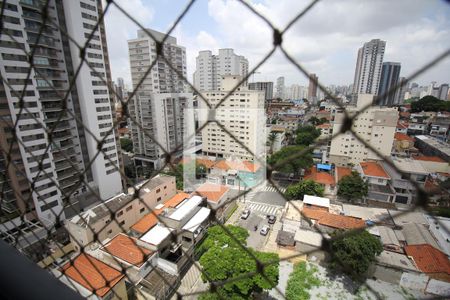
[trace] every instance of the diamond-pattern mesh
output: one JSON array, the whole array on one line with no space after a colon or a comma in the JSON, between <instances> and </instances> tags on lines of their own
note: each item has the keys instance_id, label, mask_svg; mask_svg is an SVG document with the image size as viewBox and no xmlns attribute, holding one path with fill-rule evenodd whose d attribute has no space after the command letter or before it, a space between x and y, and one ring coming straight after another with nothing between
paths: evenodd
<instances>
[{"instance_id":1,"label":"diamond-pattern mesh","mask_svg":"<svg viewBox=\"0 0 450 300\"><path fill-rule=\"evenodd\" d=\"M120 102L126 115L130 122L141 129L144 134L162 149L166 155L165 164L151 174L150 178L156 176L168 167L174 172L178 172L177 168L173 165L171 157L182 149L182 144L178 145L173 151L167 151L157 139L145 131L139 122L128 114L128 102L117 94L110 80L106 79L92 66L87 62L86 57L87 50L96 30L103 25L103 19L112 5L131 20L151 38L156 42L157 48L156 58L149 67L140 81L129 95L128 99L132 99L143 82L159 59L165 61L173 71L177 73L208 107L213 107L178 69L172 66L169 60L164 55L162 48L168 37L184 17L189 12L196 0L189 1L166 34L164 39L160 42L141 24L133 17L131 12L127 12L115 0L108 0L101 11L96 25L84 44L80 45L57 23L47 14L51 0L33 2L40 6L42 25L39 29L35 38L36 43L45 39L46 25L57 27L65 39L76 45L82 62L74 71L66 90L53 89L62 100L62 108L52 127L44 124L31 112L24 99L28 82L33 72L51 86L51 80L48 75L40 72L35 66L34 56L36 48L32 47L30 51L21 49L26 56L29 65L25 82L22 89L15 89L13 83L9 82L7 78L1 78L3 84L8 87L13 95L19 98L19 108L16 121L12 122L7 116L0 115L1 126L8 128L11 135L9 146L0 145L2 153L7 157L5 169L14 168L17 174L23 178L28 178L21 166L17 164L13 158L13 150L19 145L24 146L24 142L16 134L20 118L32 118L38 124L45 128L48 144L44 152L48 154L55 136L55 131L67 116L75 120L77 126L84 129L86 133L94 138L98 145L98 153L85 164L85 171L78 173L76 184L69 190L65 189L58 184L52 175L46 172L43 163L45 155L35 156L27 147L23 147L39 164L39 172L35 179L41 175L46 177L56 185L63 195L64 204L73 209L70 200L74 197L73 193L82 186L86 187L97 199L101 201L97 191L91 189L86 180L87 172L98 155L106 155L103 145L108 136L114 135L119 122L114 118L114 122L109 131L102 139L98 139L71 110L67 109L67 100L75 86L75 82L82 66L86 65L109 89ZM233 278L221 281L212 281L210 276L199 265L196 261L193 253L182 253L202 274L209 283L210 289L187 294L181 294L175 290L179 281L171 281L163 274L159 274L161 281L174 289L161 291L160 298L164 298L173 293L179 298L210 292L216 292L217 288L227 283L238 281L259 273L265 280L270 281L264 272L265 267L280 262L278 261L261 263L246 246L241 244L216 216L216 212L223 207L250 192L250 188L214 208L209 206L212 212L211 221L221 226L226 234L230 236L248 255L254 259L257 266L257 271ZM271 42L273 46L269 52L261 59L242 81L231 90L215 107L219 107L234 91L263 65L278 49L305 77L309 78L309 73L302 64L293 57L283 46L283 38L286 32L314 7L319 1L315 0L302 10L298 12L285 28L276 28L271 21L262 15L248 2L238 0L242 5L263 20L273 31L273 38ZM346 121L341 132L335 132L329 140L320 140L279 164L286 163L290 160L304 155L309 151L318 146L325 145L332 139L348 130L363 144L381 157L380 153L358 135L353 129L352 125L355 118L366 110L369 106L363 108L355 115L349 116L338 100L326 90L320 82L316 82L319 89L340 108L344 110ZM430 196L414 181L410 180L412 185L417 189L417 200L410 210L420 208L428 211L432 214L428 205ZM407 77L407 82L412 80L450 55L450 48L431 60L421 68ZM1 1L0 23L0 36L7 36L11 42L18 43L16 37L8 30L4 26L3 22L8 1ZM215 123L249 153L252 152L222 124L217 120L211 120L196 130L195 134L200 133L208 123ZM267 169L267 180L285 200L289 201L275 183L272 178L272 172L277 166L268 165L264 160L258 162ZM18 236L8 237L11 244L18 246L19 240L30 239L29 244L33 244L31 238L41 240L32 230L33 237L25 236L20 230ZM108 159L119 173L126 184L133 185L133 181L126 176L116 160ZM31 191L27 198L22 199L25 203L30 202L33 193L40 195L40 191L35 186L35 180L27 182ZM401 87L400 83L383 95L379 95L376 101L394 93ZM358 233L361 229L338 233L334 239ZM116 219L115 211L111 211L111 222L115 222L125 233L126 231ZM67 154L62 152L63 158L77 171L76 166ZM126 276L130 282L134 282L129 276L126 269L122 267L119 276ZM149 207L146 208L164 225L164 220ZM51 226L59 226L60 213L51 210L58 222ZM107 286L118 278L104 278ZM139 199L144 203L140 195L140 190L136 189L134 197ZM280 259L288 260L304 254L298 254ZM385 160L388 164L402 174L391 161ZM44 226L50 237L53 228ZM328 251L328 243L322 246L321 250ZM82 252L89 245L78 245ZM6 192L7 186L2 185L2 195ZM19 217L27 224L24 213ZM103 230L98 228L91 229L94 233ZM92 268L99 270L97 266L92 260ZM56 244L61 252L65 253L65 249ZM92 293L97 293L96 287L92 286ZM172 233L172 238L176 239L176 233ZM305 220L310 220L300 212ZM68 280L75 290L75 285ZM43 241L40 246L46 247ZM158 273L158 269L154 267L154 271ZM218 298L224 297L217 293ZM77 270L77 265L71 264ZM96 234L93 242L97 241ZM439 218L434 221L440 223ZM120 265L119 261L111 256ZM90 224L85 220L88 227ZM91 261L90 256L86 258ZM84 277L81 271L80 276ZM78 215L83 218L82 214Z\"/></svg>"}]
</instances>

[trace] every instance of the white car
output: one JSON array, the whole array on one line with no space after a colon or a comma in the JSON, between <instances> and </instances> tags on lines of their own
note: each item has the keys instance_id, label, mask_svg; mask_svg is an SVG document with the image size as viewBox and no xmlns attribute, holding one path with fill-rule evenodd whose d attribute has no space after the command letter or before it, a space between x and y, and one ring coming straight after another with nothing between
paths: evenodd
<instances>
[{"instance_id":1,"label":"white car","mask_svg":"<svg viewBox=\"0 0 450 300\"><path fill-rule=\"evenodd\" d=\"M245 209L242 213L241 215L241 219L246 219L248 218L250 214L250 210L249 209Z\"/></svg>"},{"instance_id":2,"label":"white car","mask_svg":"<svg viewBox=\"0 0 450 300\"><path fill-rule=\"evenodd\" d=\"M268 227L270 226L265 225L261 228L260 233L261 235L266 236L268 233L270 228Z\"/></svg>"}]
</instances>

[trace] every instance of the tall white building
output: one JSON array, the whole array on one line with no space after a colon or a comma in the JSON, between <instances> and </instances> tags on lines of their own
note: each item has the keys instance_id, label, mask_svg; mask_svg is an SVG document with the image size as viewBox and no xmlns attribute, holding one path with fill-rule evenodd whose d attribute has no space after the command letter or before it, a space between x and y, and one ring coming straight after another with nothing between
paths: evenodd
<instances>
[{"instance_id":1,"label":"tall white building","mask_svg":"<svg viewBox=\"0 0 450 300\"><path fill-rule=\"evenodd\" d=\"M115 130L111 130L113 123L113 111L110 90L104 81L111 83L109 64L104 25L100 23L86 49L86 60L76 77L75 84L69 93L69 84L73 79L74 73L81 62L79 50L72 41L83 46L96 24L102 11L101 1L90 1L89 4L82 1L65 0L61 1L50 0L48 14L52 22L47 22L42 35L38 41L38 33L43 23L41 1L23 1L13 0L8 2L2 19L4 27L0 40L0 69L1 77L0 112L3 130L8 134L0 134L0 143L2 149L12 141L11 125L17 122L16 136L19 142L13 145L13 164L18 164L20 172L5 168L8 158L3 150L1 153L0 168L3 163L5 175L2 179L14 190L13 196L2 200L2 212L33 212L42 222L54 222L57 215L63 211L65 199L87 192L88 188L85 184L80 184L80 174L85 173L84 180L92 189L96 190L102 199L107 199L121 192L122 187L120 174L114 167L120 165ZM34 48L34 67L26 80L29 67L27 54ZM25 88L25 108L19 116L19 104L20 92ZM105 139L102 147L107 153L98 155L98 144L95 139ZM68 36L59 29L63 28L71 38L70 43ZM35 182L31 192L29 182ZM64 213L59 217L64 218Z\"/></svg>"},{"instance_id":2,"label":"tall white building","mask_svg":"<svg viewBox=\"0 0 450 300\"><path fill-rule=\"evenodd\" d=\"M369 94L378 95L378 91L379 85L386 42L378 39L374 39L369 42L364 43L363 47L359 48L358 53L354 79L353 94Z\"/></svg>"},{"instance_id":3,"label":"tall white building","mask_svg":"<svg viewBox=\"0 0 450 300\"><path fill-rule=\"evenodd\" d=\"M149 74L145 77L136 94L130 101L129 110L130 116L135 121L130 121L131 134L136 163L156 169L162 167L165 160L165 151L169 152L174 151L180 147L180 156L182 149L185 119L186 115L184 109L188 109L192 113L193 94L185 92L185 83L183 79L186 75L186 52L185 47L178 45L175 37L169 36L164 43L163 51L164 55L173 67L177 69L183 76L179 76L163 59L159 58ZM134 90L145 75L149 67L156 58L156 43L162 41L164 34L151 29L147 29L156 40L152 39L144 30L138 30L138 37L128 41L132 81Z\"/></svg>"},{"instance_id":4,"label":"tall white building","mask_svg":"<svg viewBox=\"0 0 450 300\"><path fill-rule=\"evenodd\" d=\"M285 82L285 78L283 77L278 77L276 82L275 91L275 97L278 98L284 99L286 97L285 93L286 91Z\"/></svg>"},{"instance_id":5,"label":"tall white building","mask_svg":"<svg viewBox=\"0 0 450 300\"><path fill-rule=\"evenodd\" d=\"M213 90L218 90L221 86L221 78L225 75L238 75L242 77L247 76L249 67L248 60L243 56L235 54L233 49L227 48L223 49L219 49L218 55L213 55L210 50L200 51L196 59L196 69L193 76L194 87L200 91Z\"/></svg>"},{"instance_id":6,"label":"tall white building","mask_svg":"<svg viewBox=\"0 0 450 300\"><path fill-rule=\"evenodd\" d=\"M264 133L266 120L264 109L264 91L250 90L245 85L241 85L238 89L229 96L219 107L215 109L215 120L219 121L225 128L248 148L253 153L250 153L215 123L211 122L202 130L202 151L204 155L224 158L246 160L254 160L254 157L263 157L265 152L265 140L266 136ZM230 76L223 76L221 90L207 91L201 94L214 106L217 105L227 93L243 79L239 76ZM210 117L211 112L203 101L199 101L199 125L202 126Z\"/></svg>"},{"instance_id":7,"label":"tall white building","mask_svg":"<svg viewBox=\"0 0 450 300\"><path fill-rule=\"evenodd\" d=\"M332 140L329 155L330 162L340 166L346 166L355 165L360 162L368 160L382 160L390 155L394 139L398 118L398 112L396 108L380 107L371 106L363 112L354 120L352 128L361 139L365 141L375 149L382 154L381 158L356 138L352 132L348 131L346 133L335 136ZM358 94L357 106L348 106L344 109L350 116L354 115L366 106L372 103L374 95L368 94ZM336 108L333 114L334 120L332 134L340 132L345 120L344 110Z\"/></svg>"}]
</instances>

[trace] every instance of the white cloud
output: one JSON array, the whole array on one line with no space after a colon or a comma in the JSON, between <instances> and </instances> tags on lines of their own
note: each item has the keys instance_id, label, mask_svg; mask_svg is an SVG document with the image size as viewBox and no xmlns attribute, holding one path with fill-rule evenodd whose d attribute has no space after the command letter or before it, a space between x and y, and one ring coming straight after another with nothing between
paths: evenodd
<instances>
[{"instance_id":1,"label":"white cloud","mask_svg":"<svg viewBox=\"0 0 450 300\"><path fill-rule=\"evenodd\" d=\"M118 77L124 78L125 82L130 83L131 79L128 55L128 47L127 40L135 38L138 26L118 9L114 4L112 4L105 16L105 22L106 32L112 75L114 80ZM118 0L114 1L122 8L129 13L139 22L144 25L148 24L153 19L154 13L151 7L144 5L142 0Z\"/></svg>"},{"instance_id":2,"label":"white cloud","mask_svg":"<svg viewBox=\"0 0 450 300\"><path fill-rule=\"evenodd\" d=\"M336 83L352 83L357 50L365 42L376 37L387 41L385 60L393 60L402 62L402 75L410 74L449 47L450 33L450 21L442 15L450 13L450 7L443 2L432 3L421 0L365 0L331 0L319 2L284 35L283 44L290 54L305 66L310 71L316 73L325 84ZM270 48L272 43L272 31L263 21L238 2L230 0L210 0L209 5L209 13L219 26L223 38L223 43L249 58L251 63L256 64ZM288 22L310 2L305 0L280 1L274 0L266 0L252 6L279 28L284 28ZM306 79L280 54L276 54L270 61L270 65L263 65L261 79L266 78L273 80L279 76L285 76L288 83L306 83ZM449 81L448 71L450 62L448 59L419 78L424 83L432 80Z\"/></svg>"},{"instance_id":3,"label":"white cloud","mask_svg":"<svg viewBox=\"0 0 450 300\"><path fill-rule=\"evenodd\" d=\"M385 61L398 61L402 63L402 76L410 74L442 52L450 46L450 6L441 1L409 0L321 0L284 35L283 44L286 50L309 71L318 74L319 80L326 84L352 84L357 50L365 42L377 37L387 41ZM272 47L272 31L268 25L239 2L232 0L209 0L207 10L198 14L214 24L193 33L188 23L179 24L173 34L178 39L178 43L186 47L188 78L192 81L192 74L195 69L195 58L200 50L211 50L216 53L218 48L234 48L235 52L248 58L251 66L255 66ZM135 36L137 28L119 12L112 10L106 20L109 48L114 78L120 76L129 81L128 50L126 40ZM279 28L283 28L294 16L310 3L310 0L259 0L251 5ZM295 83L306 84L307 80L279 51L258 71L262 74L256 74L254 80L274 80L279 76L285 76L288 84ZM418 82L425 84L433 80L440 82L449 82L450 59L447 59L418 78ZM139 20L150 24L154 14L153 10L138 0L118 2Z\"/></svg>"}]
</instances>

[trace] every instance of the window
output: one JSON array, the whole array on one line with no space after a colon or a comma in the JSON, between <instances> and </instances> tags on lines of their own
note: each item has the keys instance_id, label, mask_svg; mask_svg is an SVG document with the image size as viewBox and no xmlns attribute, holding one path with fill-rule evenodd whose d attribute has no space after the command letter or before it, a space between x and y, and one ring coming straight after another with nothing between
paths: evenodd
<instances>
[{"instance_id":1,"label":"window","mask_svg":"<svg viewBox=\"0 0 450 300\"><path fill-rule=\"evenodd\" d=\"M144 207L140 209L140 213L144 213L145 211L145 207Z\"/></svg>"},{"instance_id":2,"label":"window","mask_svg":"<svg viewBox=\"0 0 450 300\"><path fill-rule=\"evenodd\" d=\"M119 211L116 215L118 217L122 216L123 215L123 211Z\"/></svg>"},{"instance_id":3,"label":"window","mask_svg":"<svg viewBox=\"0 0 450 300\"><path fill-rule=\"evenodd\" d=\"M125 220L122 221L118 224L123 225L125 224Z\"/></svg>"},{"instance_id":4,"label":"window","mask_svg":"<svg viewBox=\"0 0 450 300\"><path fill-rule=\"evenodd\" d=\"M130 205L130 206L126 208L126 212L130 211L132 209L132 205Z\"/></svg>"},{"instance_id":5,"label":"window","mask_svg":"<svg viewBox=\"0 0 450 300\"><path fill-rule=\"evenodd\" d=\"M162 199L163 198L159 197L157 198L157 202L161 201Z\"/></svg>"},{"instance_id":6,"label":"window","mask_svg":"<svg viewBox=\"0 0 450 300\"><path fill-rule=\"evenodd\" d=\"M112 234L112 229L111 229L107 231L108 236L109 235Z\"/></svg>"},{"instance_id":7,"label":"window","mask_svg":"<svg viewBox=\"0 0 450 300\"><path fill-rule=\"evenodd\" d=\"M156 193L159 193L160 191L159 187L156 191Z\"/></svg>"}]
</instances>

